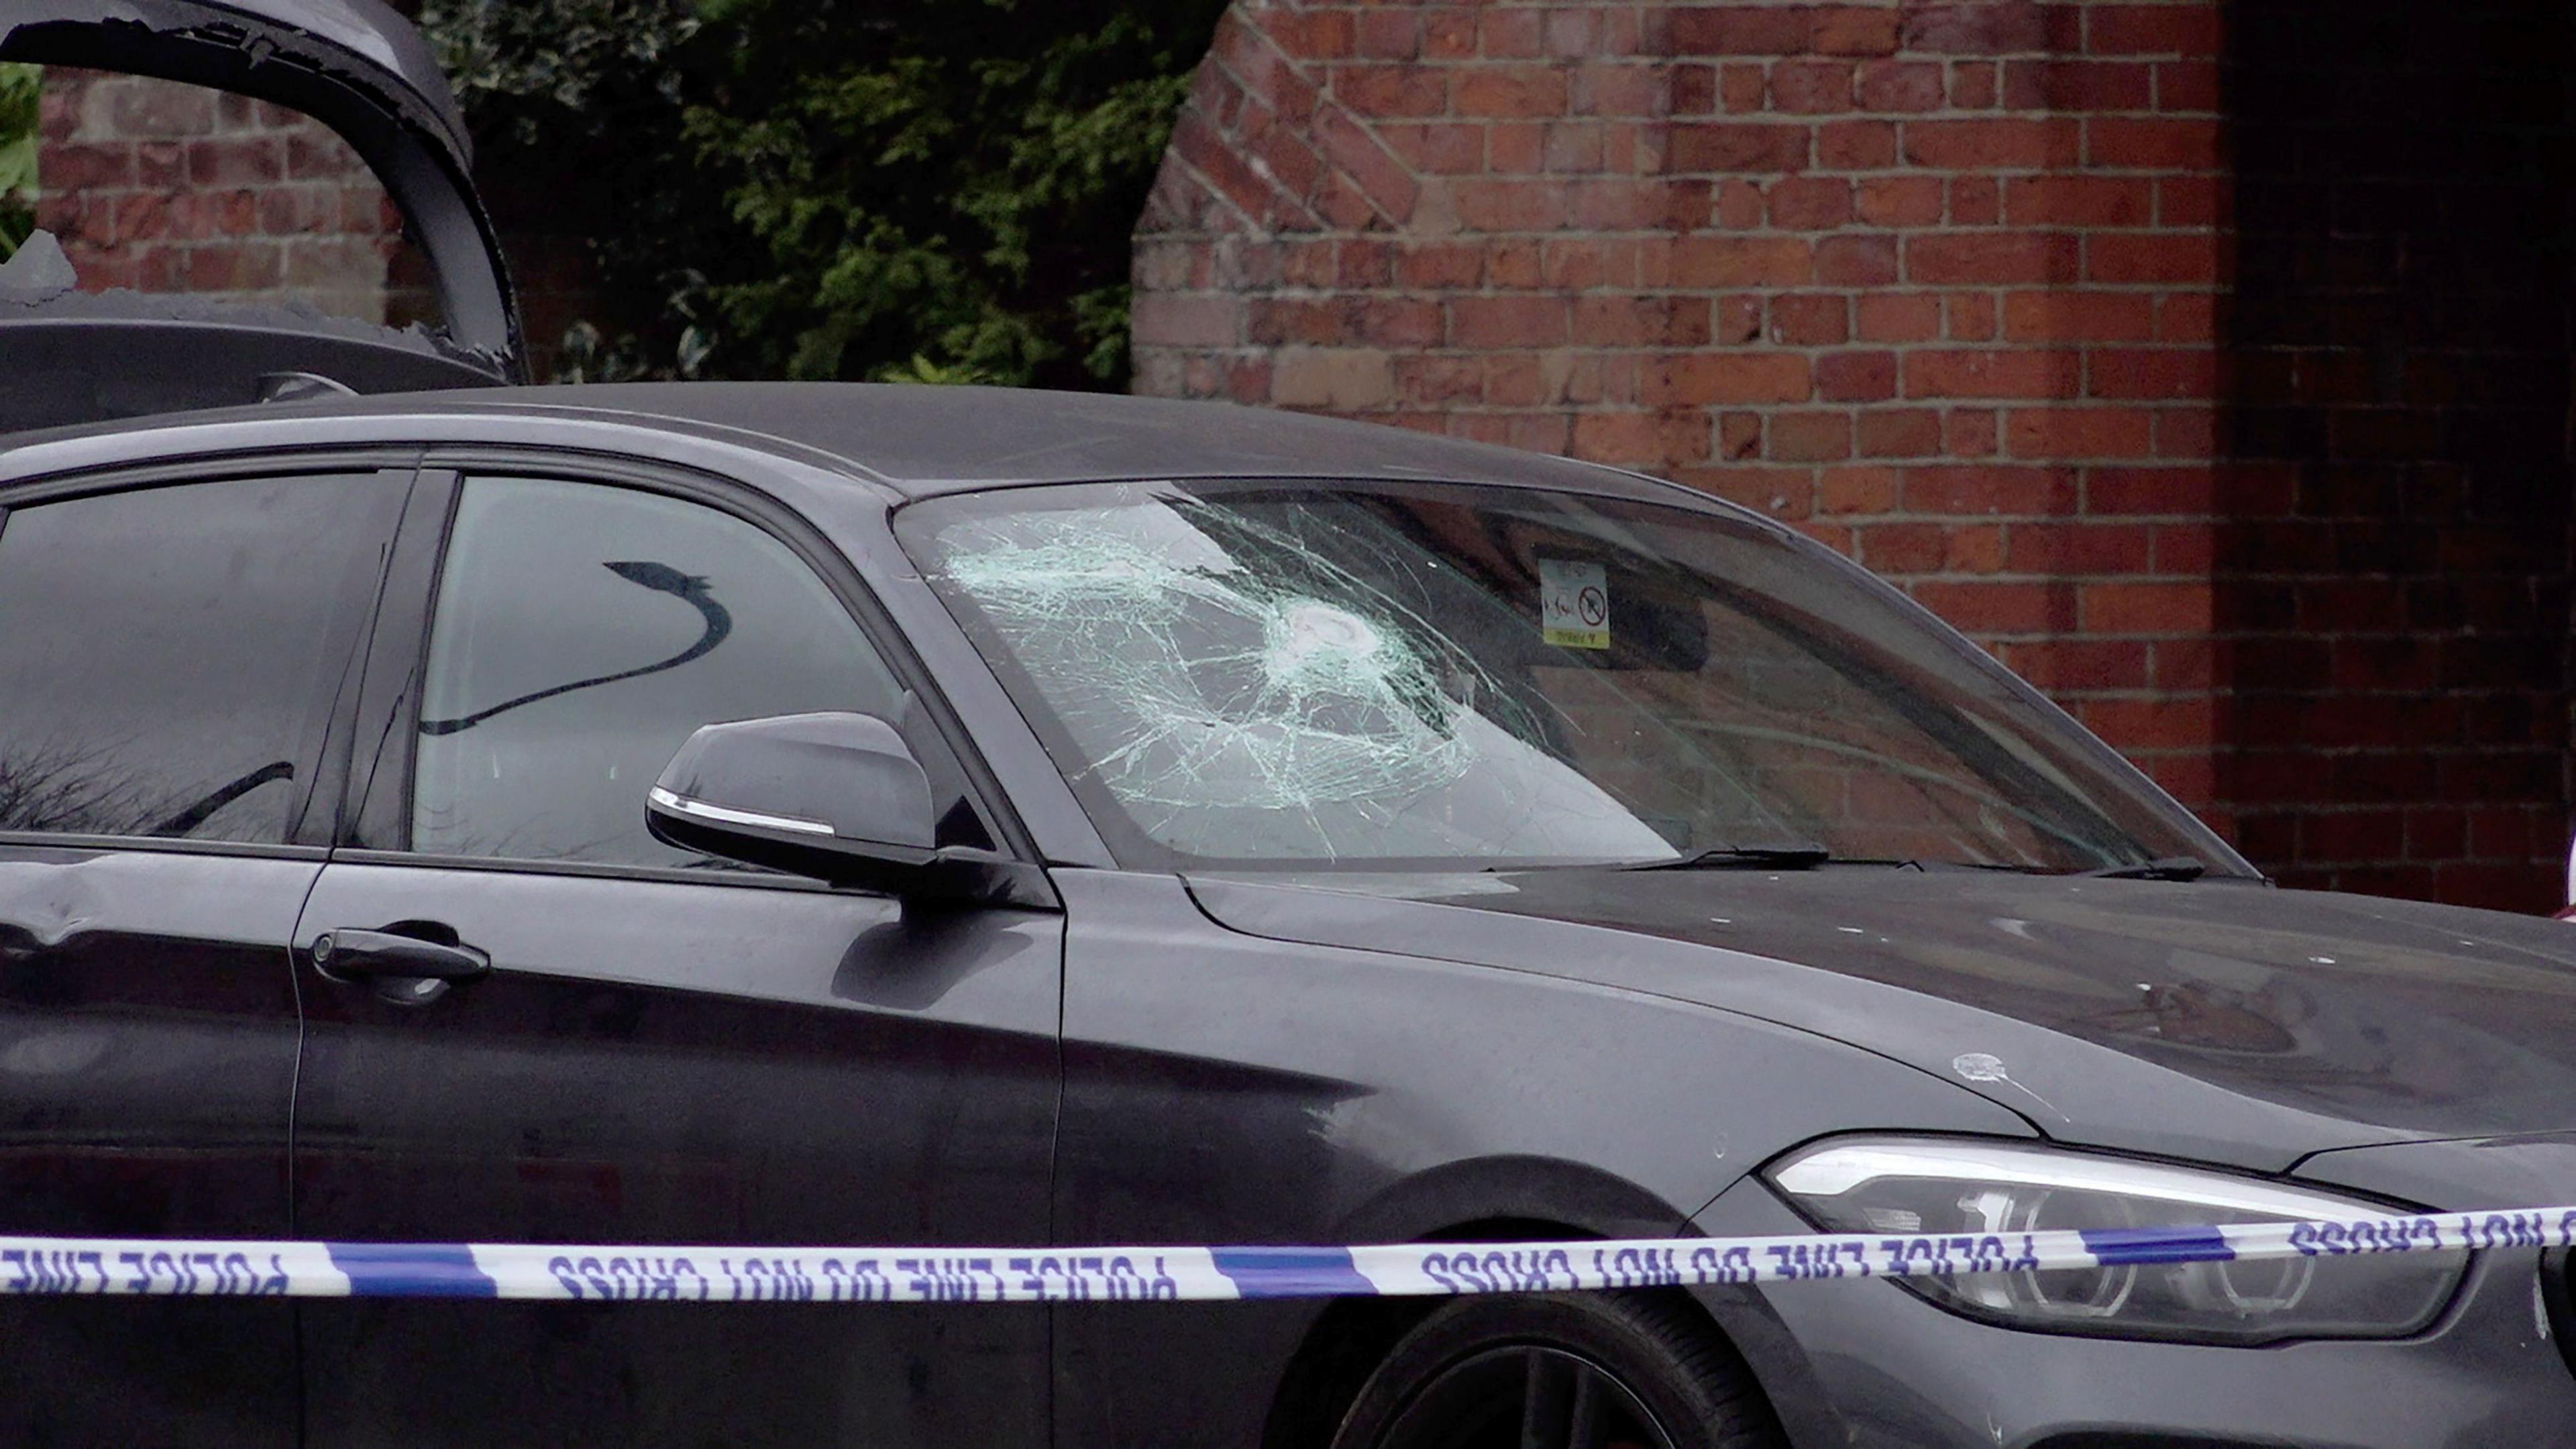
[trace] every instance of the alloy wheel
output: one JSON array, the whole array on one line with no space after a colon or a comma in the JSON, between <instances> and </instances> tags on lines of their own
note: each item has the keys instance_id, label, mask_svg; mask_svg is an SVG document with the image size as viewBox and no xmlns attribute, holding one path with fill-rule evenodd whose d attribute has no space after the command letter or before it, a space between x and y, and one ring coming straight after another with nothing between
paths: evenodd
<instances>
[{"instance_id":1,"label":"alloy wheel","mask_svg":"<svg viewBox=\"0 0 2576 1449\"><path fill-rule=\"evenodd\" d=\"M1426 1384L1380 1438L1377 1449L1676 1449L1675 1441L1635 1393L1604 1367L1576 1353L1541 1345L1510 1345L1483 1350L1448 1367Z\"/></svg>"}]
</instances>

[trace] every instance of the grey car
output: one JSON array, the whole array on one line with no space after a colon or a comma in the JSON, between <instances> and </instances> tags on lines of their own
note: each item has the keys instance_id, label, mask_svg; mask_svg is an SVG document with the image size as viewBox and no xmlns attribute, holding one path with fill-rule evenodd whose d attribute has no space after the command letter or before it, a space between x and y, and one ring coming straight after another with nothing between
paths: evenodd
<instances>
[{"instance_id":1,"label":"grey car","mask_svg":"<svg viewBox=\"0 0 2576 1449\"><path fill-rule=\"evenodd\" d=\"M1349 424L1210 406L974 390L743 385L468 391L219 412L29 436L0 452L0 1195L17 1231L409 1241L802 1244L1288 1244L2141 1226L2560 1205L2576 1194L2576 949L2553 921L2275 888L2142 776L1948 628L1823 547L1691 491L1603 468ZM2576 1412L2565 1260L2499 1251L1580 1295L1067 1306L6 1302L10 1442L1526 1445L2484 1446L2570 1443Z\"/></svg>"}]
</instances>

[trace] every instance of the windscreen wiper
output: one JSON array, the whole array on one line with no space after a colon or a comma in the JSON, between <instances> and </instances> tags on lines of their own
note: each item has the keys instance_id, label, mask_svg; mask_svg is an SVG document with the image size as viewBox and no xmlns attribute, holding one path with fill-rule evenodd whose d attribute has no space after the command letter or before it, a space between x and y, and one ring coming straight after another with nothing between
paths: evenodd
<instances>
[{"instance_id":1,"label":"windscreen wiper","mask_svg":"<svg viewBox=\"0 0 2576 1449\"><path fill-rule=\"evenodd\" d=\"M1796 843L1786 844L1718 847L1670 860L1644 862L1618 867L1629 871L1760 869L1808 869L1834 862L1833 852L1821 845Z\"/></svg>"},{"instance_id":2,"label":"windscreen wiper","mask_svg":"<svg viewBox=\"0 0 2576 1449\"><path fill-rule=\"evenodd\" d=\"M2175 856L2122 865L2111 866L2074 873L2081 878L2124 879L2186 882L2196 880L2208 872L2207 863L2195 857Z\"/></svg>"}]
</instances>

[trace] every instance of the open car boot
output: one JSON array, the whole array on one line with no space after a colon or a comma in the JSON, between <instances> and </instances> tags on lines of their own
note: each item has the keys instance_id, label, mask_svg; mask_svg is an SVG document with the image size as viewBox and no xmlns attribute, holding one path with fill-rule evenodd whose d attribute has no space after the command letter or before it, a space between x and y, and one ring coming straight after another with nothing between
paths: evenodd
<instances>
[{"instance_id":1,"label":"open car boot","mask_svg":"<svg viewBox=\"0 0 2576 1449\"><path fill-rule=\"evenodd\" d=\"M46 66L46 136L38 167L37 227L0 267L0 433L311 396L483 386L524 381L524 352L515 302L491 224L471 184L471 147L453 97L419 31L377 0L0 0L0 63Z\"/></svg>"}]
</instances>

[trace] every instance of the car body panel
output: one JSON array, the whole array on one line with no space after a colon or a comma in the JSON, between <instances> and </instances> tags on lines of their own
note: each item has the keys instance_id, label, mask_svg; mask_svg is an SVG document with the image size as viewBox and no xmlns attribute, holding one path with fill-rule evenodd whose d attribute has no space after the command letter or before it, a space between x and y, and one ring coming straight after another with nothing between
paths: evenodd
<instances>
[{"instance_id":1,"label":"car body panel","mask_svg":"<svg viewBox=\"0 0 2576 1449\"><path fill-rule=\"evenodd\" d=\"M8 1083L0 1119L0 1190L12 1234L277 1239L288 1231L288 1150L299 1018L287 947L296 911L321 868L320 859L0 843L0 1078ZM0 1339L8 1345L0 1395L0 1440L11 1444L180 1441L291 1445L297 1432L292 1309L286 1302L12 1298L0 1299Z\"/></svg>"},{"instance_id":2,"label":"car body panel","mask_svg":"<svg viewBox=\"0 0 2576 1449\"><path fill-rule=\"evenodd\" d=\"M324 318L306 309L221 303L183 295L81 294L58 245L34 240L0 270L0 344L14 365L31 362L44 385L0 387L0 432L255 402L268 373L313 372L356 391L381 392L517 382L526 375L516 302L492 224L471 182L471 149L456 103L417 29L378 0L0 0L0 58L143 75L252 96L301 111L339 134L358 152L400 210L430 272L442 319L440 328L398 330Z\"/></svg>"},{"instance_id":3,"label":"car body panel","mask_svg":"<svg viewBox=\"0 0 2576 1449\"><path fill-rule=\"evenodd\" d=\"M307 1023L297 1108L297 1231L331 1239L726 1244L1044 1245L1056 1107L1060 922L1050 913L978 911L922 922L891 900L764 883L670 883L365 857L333 862L315 889L298 937ZM1039 1442L1045 1435L1045 1311L975 1305L864 1313L844 1307L365 1302L307 1305L302 1321L310 1444L488 1444L507 1441L693 1445L763 1439L866 1445ZM418 998L406 983L337 983L314 970L309 946L322 931L434 919L494 958L493 974Z\"/></svg>"},{"instance_id":4,"label":"car body panel","mask_svg":"<svg viewBox=\"0 0 2576 1449\"><path fill-rule=\"evenodd\" d=\"M1850 866L1811 873L1558 871L1516 874L1406 883L1412 901L1368 894L1366 882L1295 887L1247 877L1194 877L1193 888L1214 917L1251 934L1473 959L1680 997L1816 1030L1969 1085L2060 1140L2281 1172L2314 1151L2512 1126L2552 1129L2576 1120L2576 951L2549 922L2494 913L2238 885L2054 879ZM1698 948L1649 950L1639 936Z\"/></svg>"},{"instance_id":5,"label":"car body panel","mask_svg":"<svg viewBox=\"0 0 2576 1449\"><path fill-rule=\"evenodd\" d=\"M1674 1000L1580 981L1364 949L1258 940L1217 926L1170 875L1058 870L1068 914L1064 1113L1056 1191L1056 1235L1065 1242L1372 1242L1416 1239L1492 1222L1540 1223L1572 1236L1660 1236L1767 1157L1860 1115L1922 1130L2028 1136L2027 1123L1959 1087L1809 1033ZM1322 1303L1072 1306L1059 1310L1060 1443L1239 1446L1258 1442L1279 1369L1323 1311Z\"/></svg>"}]
</instances>

